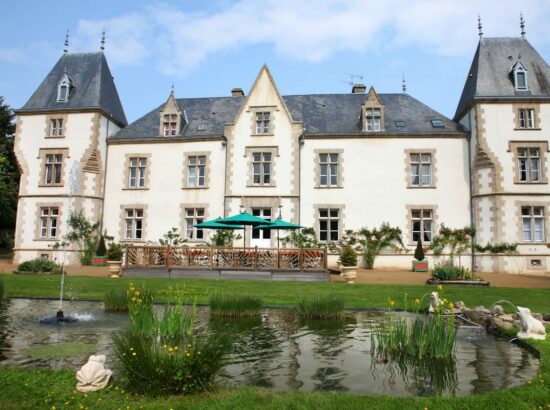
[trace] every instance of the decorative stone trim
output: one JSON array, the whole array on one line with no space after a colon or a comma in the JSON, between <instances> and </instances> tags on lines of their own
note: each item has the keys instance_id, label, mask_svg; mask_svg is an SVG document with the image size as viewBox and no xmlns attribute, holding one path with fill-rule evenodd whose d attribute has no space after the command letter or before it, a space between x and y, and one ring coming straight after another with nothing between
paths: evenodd
<instances>
[{"instance_id":1,"label":"decorative stone trim","mask_svg":"<svg viewBox=\"0 0 550 410\"><path fill-rule=\"evenodd\" d=\"M319 213L321 209L339 209L339 214L338 235L340 240L342 238L345 231L345 212L346 204L314 204L313 211L314 228L316 232L317 237L320 243L320 220ZM324 243L330 242L329 240Z\"/></svg>"},{"instance_id":2,"label":"decorative stone trim","mask_svg":"<svg viewBox=\"0 0 550 410\"><path fill-rule=\"evenodd\" d=\"M405 164L406 186L408 188L414 189L418 189L437 188L437 174L438 176L437 167L437 149L410 148L412 149L405 149ZM427 185L413 185L411 182L412 173L411 154L431 154L431 184Z\"/></svg>"},{"instance_id":3,"label":"decorative stone trim","mask_svg":"<svg viewBox=\"0 0 550 410\"><path fill-rule=\"evenodd\" d=\"M68 154L70 149L66 148L40 148L38 157L36 158L40 160L40 172L38 184L39 187L63 187L65 184L65 177L67 174L67 159L70 158ZM46 155L58 155L60 154L62 155L61 178L60 183L54 184L56 183L48 184L45 183L46 167Z\"/></svg>"},{"instance_id":4,"label":"decorative stone trim","mask_svg":"<svg viewBox=\"0 0 550 410\"><path fill-rule=\"evenodd\" d=\"M161 109L159 119L159 136L164 137L172 137L170 136L165 136L164 131L164 115L176 115L176 128L175 135L181 135L182 127L182 111L178 105L176 100L173 94L170 95L163 108Z\"/></svg>"},{"instance_id":5,"label":"decorative stone trim","mask_svg":"<svg viewBox=\"0 0 550 410\"><path fill-rule=\"evenodd\" d=\"M251 117L251 122L250 135L256 137L273 137L275 133L276 125L275 119L277 115L273 114L280 111L276 105L270 105L268 106L249 106L247 112ZM259 112L265 112L270 114L270 133L256 133L256 114Z\"/></svg>"},{"instance_id":6,"label":"decorative stone trim","mask_svg":"<svg viewBox=\"0 0 550 410\"><path fill-rule=\"evenodd\" d=\"M247 160L247 187L276 187L276 173L277 165L275 159L277 157L279 157L279 150L278 146L255 146L251 147L245 147L245 154L244 156ZM253 184L253 153L271 153L271 165L270 184Z\"/></svg>"},{"instance_id":7,"label":"decorative stone trim","mask_svg":"<svg viewBox=\"0 0 550 410\"><path fill-rule=\"evenodd\" d=\"M205 189L209 188L210 184L211 168L212 170L211 161L211 151L198 151L194 152L185 152L183 160L183 176L182 185L183 189ZM205 171L205 182L203 186L197 186L193 187L189 186L188 182L189 174L188 161L189 163L189 158L195 156L206 156Z\"/></svg>"},{"instance_id":8,"label":"decorative stone trim","mask_svg":"<svg viewBox=\"0 0 550 410\"><path fill-rule=\"evenodd\" d=\"M45 115L45 123L46 123L45 127L44 136L47 139L57 139L66 137L66 127L68 114L64 113L56 113L54 114L52 113ZM55 119L62 119L62 134L55 136L51 136L51 120Z\"/></svg>"},{"instance_id":9,"label":"decorative stone trim","mask_svg":"<svg viewBox=\"0 0 550 410\"><path fill-rule=\"evenodd\" d=\"M344 165L344 149L314 149L314 178L313 187L323 189L328 189L343 188L344 184L344 171L343 173ZM334 185L320 186L320 154L338 154L338 184Z\"/></svg>"},{"instance_id":10,"label":"decorative stone trim","mask_svg":"<svg viewBox=\"0 0 550 410\"><path fill-rule=\"evenodd\" d=\"M549 216L550 206L550 201L536 201L538 200L531 201L519 200L515 202L516 215L514 219L516 220L516 227L517 243L520 244L530 245L534 246L538 245L543 246L550 241L550 220ZM542 207L544 210L544 242L523 241L523 231L521 209L523 207Z\"/></svg>"},{"instance_id":11,"label":"decorative stone trim","mask_svg":"<svg viewBox=\"0 0 550 410\"><path fill-rule=\"evenodd\" d=\"M204 222L210 219L208 211L208 205L210 204L204 203L181 203L180 206L180 222L179 226L182 234L182 237L186 239L188 243L202 243L207 242L208 230L204 230L205 235L203 239L190 239L186 237L186 221L185 223L186 215L186 209L195 209L200 208L204 209Z\"/></svg>"},{"instance_id":12,"label":"decorative stone trim","mask_svg":"<svg viewBox=\"0 0 550 410\"><path fill-rule=\"evenodd\" d=\"M124 190L145 190L149 189L150 184L151 164L151 153L125 153L125 158L123 176L123 181L122 185ZM129 179L130 159L132 158L146 158L145 176L144 187L138 187L136 183L136 187L129 187Z\"/></svg>"},{"instance_id":13,"label":"decorative stone trim","mask_svg":"<svg viewBox=\"0 0 550 410\"><path fill-rule=\"evenodd\" d=\"M540 109L540 103L515 103L517 104L512 104L513 116L515 130L520 131L526 131L541 130L540 126L541 122ZM521 109L532 109L534 112L534 128L524 128L520 127L519 110Z\"/></svg>"},{"instance_id":14,"label":"decorative stone trim","mask_svg":"<svg viewBox=\"0 0 550 410\"><path fill-rule=\"evenodd\" d=\"M63 220L63 202L47 202L45 203L36 203L35 206L35 217L34 215L35 224L34 241L53 242L57 241L61 236L61 227ZM54 207L58 207L57 223L56 236L53 238L42 238L40 234L41 232L41 225L40 221L42 208L51 208Z\"/></svg>"},{"instance_id":15,"label":"decorative stone trim","mask_svg":"<svg viewBox=\"0 0 550 410\"><path fill-rule=\"evenodd\" d=\"M147 237L148 219L148 204L120 204L119 233L119 242L132 243L141 243L145 242ZM142 239L126 239L125 234L125 209L143 209L142 230Z\"/></svg>"},{"instance_id":16,"label":"decorative stone trim","mask_svg":"<svg viewBox=\"0 0 550 410\"><path fill-rule=\"evenodd\" d=\"M549 171L546 153L549 152L548 147L548 141L509 141L509 147L508 152L511 152L513 161L512 166L514 177L514 184L529 185L548 184L548 177ZM518 162L519 162L518 151L519 148L538 148L540 153L540 170L541 176L540 181L520 181L520 174Z\"/></svg>"},{"instance_id":17,"label":"decorative stone trim","mask_svg":"<svg viewBox=\"0 0 550 410\"><path fill-rule=\"evenodd\" d=\"M374 88L371 87L368 93L366 98L361 107L361 124L363 132L369 132L376 133L385 131L385 126L384 105L378 96ZM366 114L368 109L376 109L380 110L380 131L368 131L367 128Z\"/></svg>"},{"instance_id":18,"label":"decorative stone trim","mask_svg":"<svg viewBox=\"0 0 550 410\"><path fill-rule=\"evenodd\" d=\"M409 246L416 246L416 242L413 241L412 226L412 210L432 210L432 239L438 233L439 229L439 223L438 206L434 204L422 205L406 205L406 231L405 235L406 241Z\"/></svg>"}]
</instances>

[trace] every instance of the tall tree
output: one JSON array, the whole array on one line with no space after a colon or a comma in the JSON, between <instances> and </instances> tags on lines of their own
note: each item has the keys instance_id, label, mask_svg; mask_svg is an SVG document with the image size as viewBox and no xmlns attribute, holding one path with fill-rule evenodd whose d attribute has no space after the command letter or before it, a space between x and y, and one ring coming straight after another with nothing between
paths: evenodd
<instances>
[{"instance_id":1,"label":"tall tree","mask_svg":"<svg viewBox=\"0 0 550 410\"><path fill-rule=\"evenodd\" d=\"M15 229L17 202L18 196L20 175L14 151L15 116L8 105L4 103L4 98L0 96L0 248L11 247L14 229Z\"/></svg>"}]
</instances>

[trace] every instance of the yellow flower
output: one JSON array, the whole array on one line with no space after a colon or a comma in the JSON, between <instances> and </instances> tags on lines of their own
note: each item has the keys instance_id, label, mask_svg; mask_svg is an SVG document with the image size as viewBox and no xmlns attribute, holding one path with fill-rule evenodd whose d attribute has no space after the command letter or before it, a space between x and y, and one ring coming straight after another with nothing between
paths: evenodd
<instances>
[{"instance_id":1,"label":"yellow flower","mask_svg":"<svg viewBox=\"0 0 550 410\"><path fill-rule=\"evenodd\" d=\"M135 356L138 354L135 352L133 352L132 355Z\"/></svg>"},{"instance_id":2,"label":"yellow flower","mask_svg":"<svg viewBox=\"0 0 550 410\"><path fill-rule=\"evenodd\" d=\"M168 350L169 352L173 352L173 348L171 347L169 347Z\"/></svg>"},{"instance_id":3,"label":"yellow flower","mask_svg":"<svg viewBox=\"0 0 550 410\"><path fill-rule=\"evenodd\" d=\"M133 351L135 349L132 347L131 346L130 351Z\"/></svg>"},{"instance_id":4,"label":"yellow flower","mask_svg":"<svg viewBox=\"0 0 550 410\"><path fill-rule=\"evenodd\" d=\"M140 296L140 292L138 291L136 291L135 294L135 296Z\"/></svg>"},{"instance_id":5,"label":"yellow flower","mask_svg":"<svg viewBox=\"0 0 550 410\"><path fill-rule=\"evenodd\" d=\"M439 291L442 291L443 290L443 286L441 285L437 285L436 289Z\"/></svg>"},{"instance_id":6,"label":"yellow flower","mask_svg":"<svg viewBox=\"0 0 550 410\"><path fill-rule=\"evenodd\" d=\"M416 298L418 299L415 299L415 304L419 305L420 303L420 299Z\"/></svg>"},{"instance_id":7,"label":"yellow flower","mask_svg":"<svg viewBox=\"0 0 550 410\"><path fill-rule=\"evenodd\" d=\"M454 309L454 307L453 303L449 303L448 306L449 309L452 310Z\"/></svg>"},{"instance_id":8,"label":"yellow flower","mask_svg":"<svg viewBox=\"0 0 550 410\"><path fill-rule=\"evenodd\" d=\"M136 300L136 297L132 297L131 300L133 302L137 301Z\"/></svg>"},{"instance_id":9,"label":"yellow flower","mask_svg":"<svg viewBox=\"0 0 550 410\"><path fill-rule=\"evenodd\" d=\"M395 305L395 301L390 299L389 300L389 305L393 307Z\"/></svg>"},{"instance_id":10,"label":"yellow flower","mask_svg":"<svg viewBox=\"0 0 550 410\"><path fill-rule=\"evenodd\" d=\"M178 346L174 346L176 347L173 349L178 350Z\"/></svg>"}]
</instances>

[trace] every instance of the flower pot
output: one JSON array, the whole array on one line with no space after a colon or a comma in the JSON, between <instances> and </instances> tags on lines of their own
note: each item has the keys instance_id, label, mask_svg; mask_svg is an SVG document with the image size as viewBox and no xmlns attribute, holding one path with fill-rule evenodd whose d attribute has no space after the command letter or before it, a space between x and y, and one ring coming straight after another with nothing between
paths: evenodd
<instances>
[{"instance_id":1,"label":"flower pot","mask_svg":"<svg viewBox=\"0 0 550 410\"><path fill-rule=\"evenodd\" d=\"M98 256L94 255L92 258L92 266L106 266L107 264L107 257L105 256Z\"/></svg>"},{"instance_id":2,"label":"flower pot","mask_svg":"<svg viewBox=\"0 0 550 410\"><path fill-rule=\"evenodd\" d=\"M412 261L412 270L415 272L428 272L429 266L427 258L421 261L415 259L415 260Z\"/></svg>"},{"instance_id":3,"label":"flower pot","mask_svg":"<svg viewBox=\"0 0 550 410\"><path fill-rule=\"evenodd\" d=\"M355 279L357 275L357 266L341 266L340 268L342 276L343 276L347 283L353 284Z\"/></svg>"},{"instance_id":4,"label":"flower pot","mask_svg":"<svg viewBox=\"0 0 550 410\"><path fill-rule=\"evenodd\" d=\"M116 278L120 276L122 264L122 261L107 261L107 262L109 266L110 277Z\"/></svg>"}]
</instances>

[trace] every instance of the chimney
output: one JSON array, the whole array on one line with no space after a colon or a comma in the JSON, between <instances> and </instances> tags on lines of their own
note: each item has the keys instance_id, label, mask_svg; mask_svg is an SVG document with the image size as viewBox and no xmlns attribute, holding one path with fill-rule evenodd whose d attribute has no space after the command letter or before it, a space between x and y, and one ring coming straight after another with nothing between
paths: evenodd
<instances>
[{"instance_id":1,"label":"chimney","mask_svg":"<svg viewBox=\"0 0 550 410\"><path fill-rule=\"evenodd\" d=\"M364 84L359 83L357 84L353 84L352 88L352 92L353 94L360 93L365 93L366 91L366 85Z\"/></svg>"},{"instance_id":2,"label":"chimney","mask_svg":"<svg viewBox=\"0 0 550 410\"><path fill-rule=\"evenodd\" d=\"M234 97L239 96L243 96L245 95L242 89L240 88L233 88L231 91L231 95Z\"/></svg>"}]
</instances>

